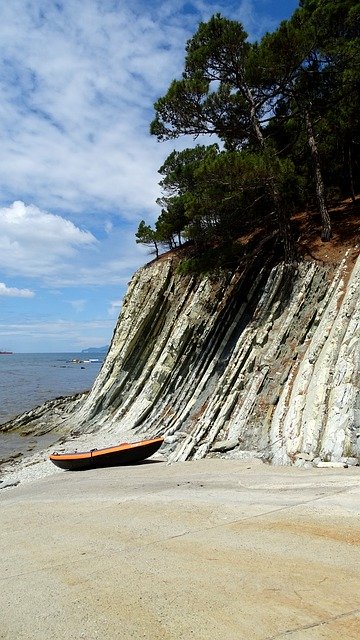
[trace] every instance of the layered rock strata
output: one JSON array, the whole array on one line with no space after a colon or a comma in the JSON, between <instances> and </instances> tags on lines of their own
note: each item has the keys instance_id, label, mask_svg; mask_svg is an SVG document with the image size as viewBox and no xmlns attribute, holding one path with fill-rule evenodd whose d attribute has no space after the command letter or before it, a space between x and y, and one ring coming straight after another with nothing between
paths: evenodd
<instances>
[{"instance_id":1,"label":"layered rock strata","mask_svg":"<svg viewBox=\"0 0 360 640\"><path fill-rule=\"evenodd\" d=\"M102 430L114 436L130 430L136 437L166 435L169 461L225 455L235 457L258 456L276 464L356 463L360 452L360 257L354 265L346 256L336 269L307 260L291 268L260 256L244 269L211 278L197 279L177 274L175 257L170 254L137 271L130 283L107 357L91 392L73 404L69 400L55 425L87 432Z\"/></svg>"}]
</instances>

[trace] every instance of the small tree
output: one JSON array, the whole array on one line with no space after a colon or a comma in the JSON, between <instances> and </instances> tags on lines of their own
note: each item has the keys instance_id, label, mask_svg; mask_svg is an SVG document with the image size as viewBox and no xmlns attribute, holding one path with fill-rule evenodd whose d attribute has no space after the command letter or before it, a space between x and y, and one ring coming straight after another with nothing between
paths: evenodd
<instances>
[{"instance_id":1,"label":"small tree","mask_svg":"<svg viewBox=\"0 0 360 640\"><path fill-rule=\"evenodd\" d=\"M156 231L153 230L150 226L146 224L144 220L142 220L139 225L137 232L135 234L136 239L136 243L143 244L147 246L154 246L154 251L157 259L159 256L158 244Z\"/></svg>"},{"instance_id":2,"label":"small tree","mask_svg":"<svg viewBox=\"0 0 360 640\"><path fill-rule=\"evenodd\" d=\"M156 228L159 238L164 239L169 244L170 248L177 246L181 246L182 242L182 232L187 224L187 220L185 212L185 200L183 196L173 196L169 198L161 198L157 200L157 204L166 208L163 208L156 224Z\"/></svg>"}]
</instances>

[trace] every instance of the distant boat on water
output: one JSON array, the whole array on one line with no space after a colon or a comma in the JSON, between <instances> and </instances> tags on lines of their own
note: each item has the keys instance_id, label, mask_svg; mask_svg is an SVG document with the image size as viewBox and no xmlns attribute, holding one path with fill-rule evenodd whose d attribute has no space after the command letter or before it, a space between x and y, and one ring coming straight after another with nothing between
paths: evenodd
<instances>
[{"instance_id":1,"label":"distant boat on water","mask_svg":"<svg viewBox=\"0 0 360 640\"><path fill-rule=\"evenodd\" d=\"M0 355L10 355L14 353L12 351L8 351L0 350Z\"/></svg>"}]
</instances>

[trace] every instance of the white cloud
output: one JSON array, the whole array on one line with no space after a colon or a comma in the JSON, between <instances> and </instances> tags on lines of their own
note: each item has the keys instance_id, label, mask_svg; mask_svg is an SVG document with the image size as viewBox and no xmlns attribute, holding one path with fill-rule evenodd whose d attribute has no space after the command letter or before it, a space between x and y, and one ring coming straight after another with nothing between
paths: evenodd
<instances>
[{"instance_id":1,"label":"white cloud","mask_svg":"<svg viewBox=\"0 0 360 640\"><path fill-rule=\"evenodd\" d=\"M114 227L112 221L106 221L104 225L105 232L109 235L113 231Z\"/></svg>"},{"instance_id":2,"label":"white cloud","mask_svg":"<svg viewBox=\"0 0 360 640\"><path fill-rule=\"evenodd\" d=\"M118 316L120 310L122 305L122 298L121 300L117 300L111 301L108 310L108 312L111 317L115 317Z\"/></svg>"},{"instance_id":3,"label":"white cloud","mask_svg":"<svg viewBox=\"0 0 360 640\"><path fill-rule=\"evenodd\" d=\"M78 215L110 210L131 219L140 219L139 209L151 211L159 194L157 169L174 146L173 142L160 145L148 132L154 100L165 92L171 80L181 74L186 40L194 33L198 23L217 11L241 18L254 25L252 2L176 1L126 4L115 0L71 0L55 3L43 0L33 3L14 0L0 4L1 75L0 131L2 143L0 172L10 200L19 198L34 202L41 208L63 210Z\"/></svg>"},{"instance_id":4,"label":"white cloud","mask_svg":"<svg viewBox=\"0 0 360 640\"><path fill-rule=\"evenodd\" d=\"M81 229L69 220L57 215L41 210L37 207L18 201L7 207L0 207L0 270L9 275L38 279L45 287L63 287L87 285L125 285L134 271L149 258L143 247L136 245L134 237L135 227L131 225L118 227L111 223L111 233L100 240L87 230Z\"/></svg>"},{"instance_id":5,"label":"white cloud","mask_svg":"<svg viewBox=\"0 0 360 640\"><path fill-rule=\"evenodd\" d=\"M84 299L80 299L76 300L72 300L68 301L68 302L73 309L74 309L76 313L79 313L83 311L86 305L86 300Z\"/></svg>"},{"instance_id":6,"label":"white cloud","mask_svg":"<svg viewBox=\"0 0 360 640\"><path fill-rule=\"evenodd\" d=\"M0 283L0 296L14 297L25 298L30 298L34 297L35 293L32 291L28 289L21 289L14 287L8 287L5 283L1 282Z\"/></svg>"},{"instance_id":7,"label":"white cloud","mask_svg":"<svg viewBox=\"0 0 360 640\"><path fill-rule=\"evenodd\" d=\"M22 202L18 201L9 206L0 208L0 267L3 271L22 276L48 278L62 270L66 270L69 266L69 261L75 258L79 249L93 247L97 241L92 234L75 226L71 221L44 211L33 205L27 206Z\"/></svg>"},{"instance_id":8,"label":"white cloud","mask_svg":"<svg viewBox=\"0 0 360 640\"><path fill-rule=\"evenodd\" d=\"M0 35L3 45L2 102L0 121L2 128L2 158L0 165L3 182L15 196L21 189L28 197L36 191L42 198L36 202L48 208L67 208L73 212L91 208L122 210L126 215L133 215L139 207L152 207L156 195L156 172L164 153L148 133L152 101L164 90L174 56L185 39L172 28L165 33L153 19L120 5L117 12L105 10L109 4L92 2L68 2L61 13L47 2L37 3L44 16L37 15L33 5L14 0L0 9Z\"/></svg>"}]
</instances>

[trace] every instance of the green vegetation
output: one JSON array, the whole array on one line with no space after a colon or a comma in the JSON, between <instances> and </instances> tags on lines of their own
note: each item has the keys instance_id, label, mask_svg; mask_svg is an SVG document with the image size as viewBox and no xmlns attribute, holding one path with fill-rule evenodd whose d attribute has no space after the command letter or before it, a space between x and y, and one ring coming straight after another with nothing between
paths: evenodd
<instances>
[{"instance_id":1,"label":"green vegetation","mask_svg":"<svg viewBox=\"0 0 360 640\"><path fill-rule=\"evenodd\" d=\"M183 135L216 135L219 143L172 152L160 169L163 197L157 201L162 210L153 230L141 221L135 241L153 246L158 257L159 245L171 249L190 240L194 252L183 270L210 269L235 262L242 251L236 240L243 234L253 234L260 229L279 246L283 257L289 264L296 256L296 245L291 228L290 217L294 210L316 205L322 220L321 240L328 241L331 237L331 222L327 207L337 198L354 197L359 190L360 174L359 160L360 128L360 3L353 0L303 0L290 19L281 23L275 32L266 34L260 42L250 43L241 24L216 14L206 23L200 23L197 31L187 44L182 78L172 82L166 94L155 103L155 118L151 124L151 133L161 140L173 139Z\"/></svg>"}]
</instances>

